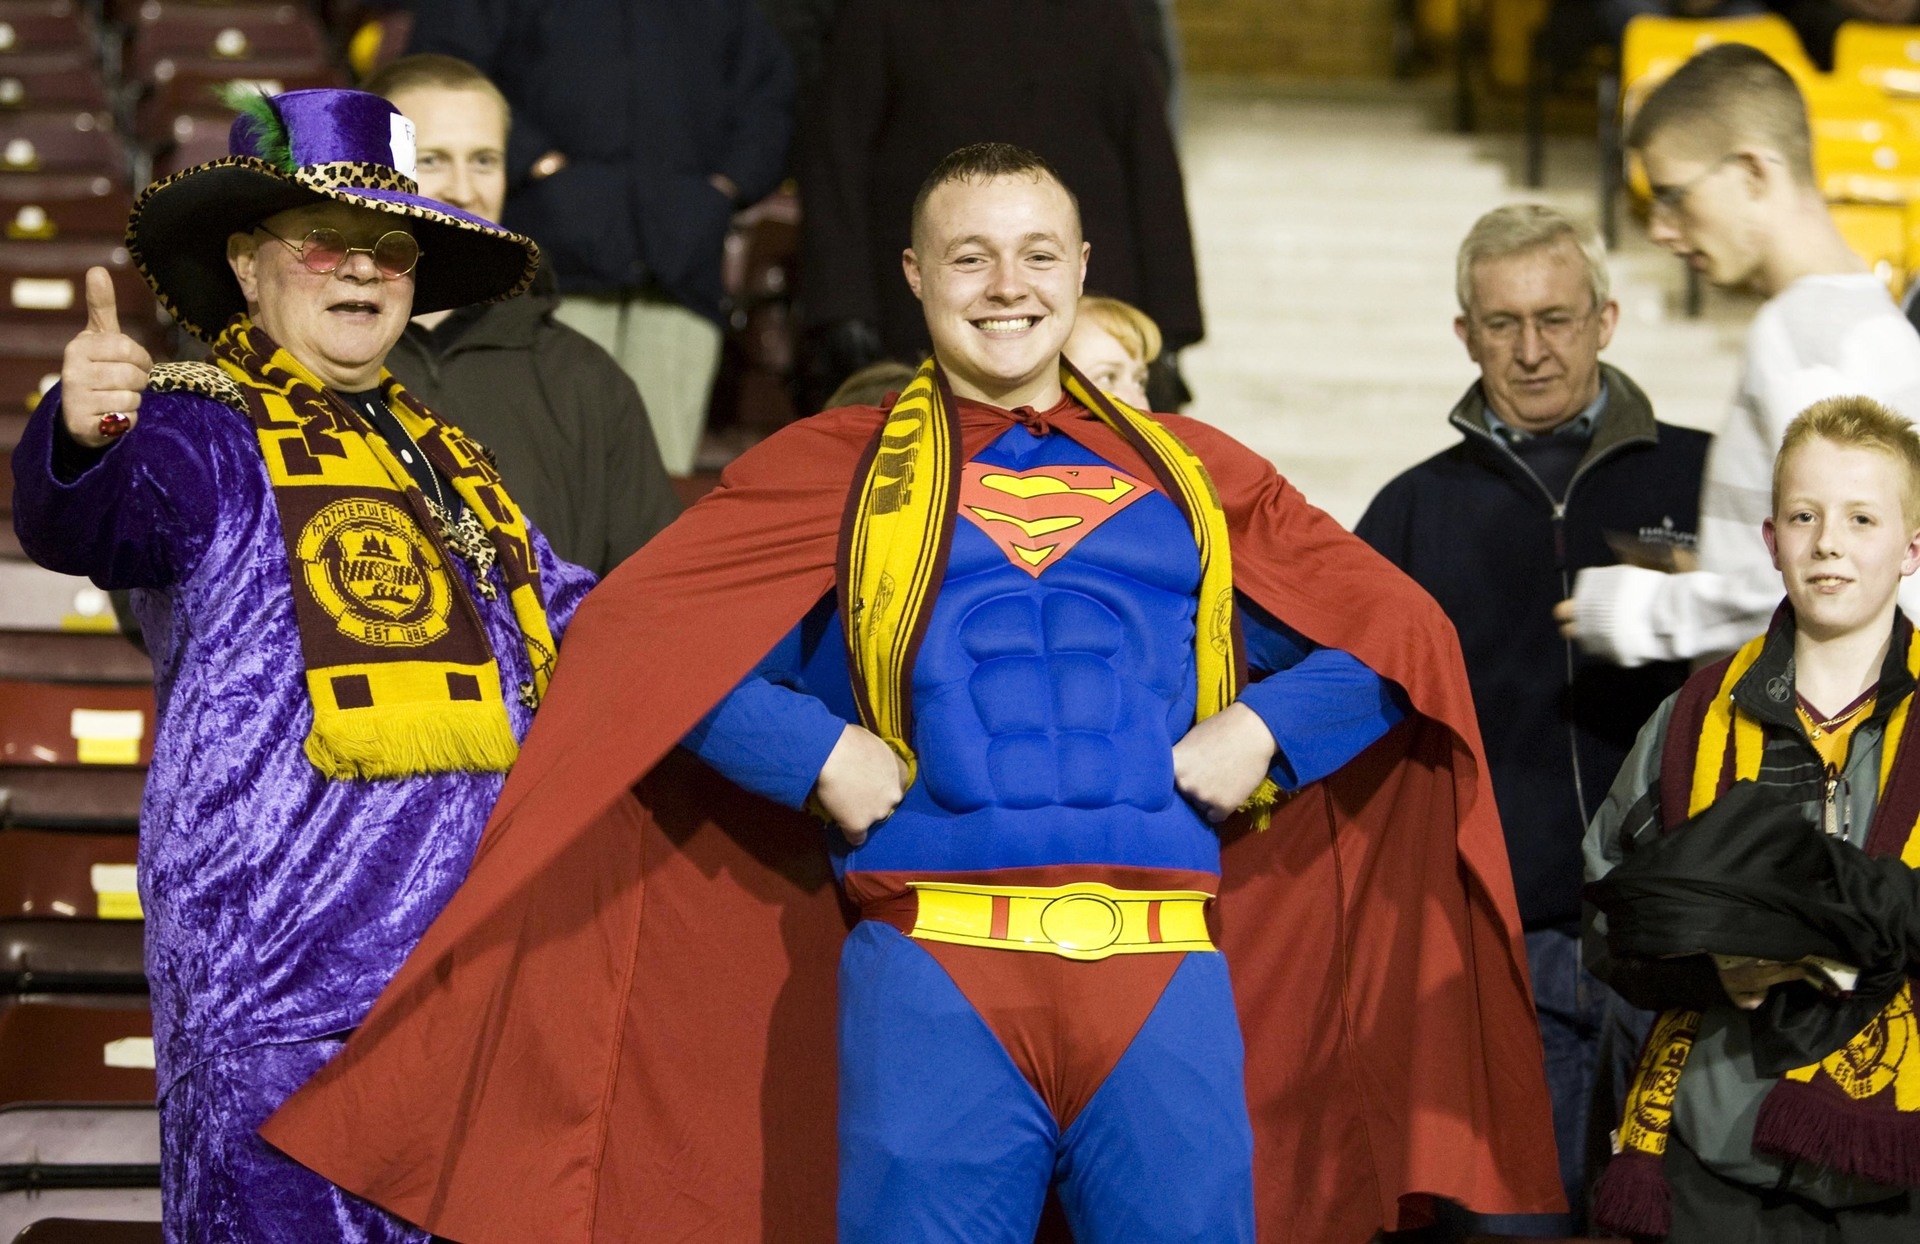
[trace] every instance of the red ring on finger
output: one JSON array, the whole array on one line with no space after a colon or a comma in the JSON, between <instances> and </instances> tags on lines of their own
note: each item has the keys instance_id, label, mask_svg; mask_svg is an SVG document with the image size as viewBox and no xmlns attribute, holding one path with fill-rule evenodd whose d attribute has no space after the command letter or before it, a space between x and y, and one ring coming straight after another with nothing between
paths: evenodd
<instances>
[{"instance_id":1,"label":"red ring on finger","mask_svg":"<svg viewBox=\"0 0 1920 1244\"><path fill-rule=\"evenodd\" d=\"M128 415L116 412L110 412L100 416L99 433L111 439L125 434L132 427L132 421Z\"/></svg>"}]
</instances>

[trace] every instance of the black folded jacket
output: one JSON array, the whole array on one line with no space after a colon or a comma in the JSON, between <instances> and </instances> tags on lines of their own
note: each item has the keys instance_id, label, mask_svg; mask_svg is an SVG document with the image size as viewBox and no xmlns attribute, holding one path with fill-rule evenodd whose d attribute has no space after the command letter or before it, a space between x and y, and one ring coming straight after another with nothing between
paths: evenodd
<instances>
[{"instance_id":1,"label":"black folded jacket","mask_svg":"<svg viewBox=\"0 0 1920 1244\"><path fill-rule=\"evenodd\" d=\"M1920 878L1897 859L1871 859L1859 850L1820 831L1799 802L1781 802L1781 790L1741 781L1699 815L1636 847L1608 876L1585 887L1585 895L1607 918L1609 947L1618 958L1663 958L1714 952L1790 962L1814 954L1858 966L1862 973L1854 991L1837 999L1801 982L1774 988L1750 1022L1760 1073L1773 1075L1818 1061L1847 1043L1898 991L1920 939Z\"/></svg>"}]
</instances>

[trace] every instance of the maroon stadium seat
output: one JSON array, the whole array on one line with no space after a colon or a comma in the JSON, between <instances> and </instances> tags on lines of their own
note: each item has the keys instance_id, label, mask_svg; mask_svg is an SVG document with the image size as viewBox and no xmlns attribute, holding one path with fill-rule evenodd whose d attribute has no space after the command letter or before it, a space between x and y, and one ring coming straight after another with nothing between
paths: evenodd
<instances>
[{"instance_id":1,"label":"maroon stadium seat","mask_svg":"<svg viewBox=\"0 0 1920 1244\"><path fill-rule=\"evenodd\" d=\"M40 678L59 682L152 683L151 658L123 635L115 634L66 634L0 631L0 679Z\"/></svg>"},{"instance_id":2,"label":"maroon stadium seat","mask_svg":"<svg viewBox=\"0 0 1920 1244\"><path fill-rule=\"evenodd\" d=\"M270 96L293 90L343 86L343 75L325 66L316 66L309 58L284 63L264 62L246 64L242 74L237 74L233 65L197 61L167 64L169 71L160 75L150 94L139 105L134 135L142 142L160 147L180 140L174 129L175 118L192 115L200 126L211 125L213 117L223 118L218 132L223 145L232 114L220 100L222 90L232 84L249 85ZM224 145L217 155L227 154Z\"/></svg>"},{"instance_id":3,"label":"maroon stadium seat","mask_svg":"<svg viewBox=\"0 0 1920 1244\"><path fill-rule=\"evenodd\" d=\"M8 324L0 336L0 416L11 417L29 412L37 405L40 397L58 378L64 347L73 334L69 326ZM10 495L0 491L0 512L10 511Z\"/></svg>"},{"instance_id":4,"label":"maroon stadium seat","mask_svg":"<svg viewBox=\"0 0 1920 1244\"><path fill-rule=\"evenodd\" d=\"M86 326L85 273L89 267L104 266L112 275L121 330L153 347L162 337L156 302L149 287L133 266L125 246L111 239L70 238L47 241L0 241L0 323L56 326L70 337Z\"/></svg>"},{"instance_id":5,"label":"maroon stadium seat","mask_svg":"<svg viewBox=\"0 0 1920 1244\"><path fill-rule=\"evenodd\" d=\"M31 919L61 923L92 922L108 919L138 922L137 900L129 900L131 874L139 848L136 834L59 832L42 830L0 829L0 920Z\"/></svg>"},{"instance_id":6,"label":"maroon stadium seat","mask_svg":"<svg viewBox=\"0 0 1920 1244\"><path fill-rule=\"evenodd\" d=\"M0 825L70 829L131 829L137 826L146 775L144 769L86 769L45 766L13 767L0 766Z\"/></svg>"},{"instance_id":7,"label":"maroon stadium seat","mask_svg":"<svg viewBox=\"0 0 1920 1244\"><path fill-rule=\"evenodd\" d=\"M143 921L31 920L0 920L0 994L70 996L82 991L101 997L119 995L128 1000L146 994L143 952Z\"/></svg>"},{"instance_id":8,"label":"maroon stadium seat","mask_svg":"<svg viewBox=\"0 0 1920 1244\"><path fill-rule=\"evenodd\" d=\"M145 765L151 761L155 706L152 687L0 680L0 763L15 766L49 765L68 766L108 765L125 766Z\"/></svg>"},{"instance_id":9,"label":"maroon stadium seat","mask_svg":"<svg viewBox=\"0 0 1920 1244\"><path fill-rule=\"evenodd\" d=\"M155 1099L155 1078L151 1063L152 1016L145 1006L74 1005L66 1002L21 1001L0 1005L0 1106L23 1102L152 1103Z\"/></svg>"},{"instance_id":10,"label":"maroon stadium seat","mask_svg":"<svg viewBox=\"0 0 1920 1244\"><path fill-rule=\"evenodd\" d=\"M229 135L232 118L226 114L179 114L169 121L170 142L161 145L152 170L155 181L187 168L226 156L229 152Z\"/></svg>"},{"instance_id":11,"label":"maroon stadium seat","mask_svg":"<svg viewBox=\"0 0 1920 1244\"><path fill-rule=\"evenodd\" d=\"M258 66L302 64L315 69L324 68L330 58L326 38L304 6L293 4L186 5L162 0L147 0L135 14L127 58L127 77L152 84L192 66L225 67L231 76L252 76Z\"/></svg>"},{"instance_id":12,"label":"maroon stadium seat","mask_svg":"<svg viewBox=\"0 0 1920 1244\"><path fill-rule=\"evenodd\" d=\"M125 179L128 160L124 146L114 130L111 116L104 111L51 109L0 113L0 172L56 172L100 174Z\"/></svg>"},{"instance_id":13,"label":"maroon stadium seat","mask_svg":"<svg viewBox=\"0 0 1920 1244\"><path fill-rule=\"evenodd\" d=\"M104 174L46 174L12 173L0 175L0 224L7 239L25 241L48 241L66 238L123 239L133 202L124 182Z\"/></svg>"},{"instance_id":14,"label":"maroon stadium seat","mask_svg":"<svg viewBox=\"0 0 1920 1244\"><path fill-rule=\"evenodd\" d=\"M0 109L11 110L83 109L96 112L109 109L110 99L98 64L90 50L58 53L40 53L24 56L0 56Z\"/></svg>"},{"instance_id":15,"label":"maroon stadium seat","mask_svg":"<svg viewBox=\"0 0 1920 1244\"><path fill-rule=\"evenodd\" d=\"M32 55L81 49L91 50L94 38L92 25L81 5L74 0L0 0L0 56Z\"/></svg>"},{"instance_id":16,"label":"maroon stadium seat","mask_svg":"<svg viewBox=\"0 0 1920 1244\"><path fill-rule=\"evenodd\" d=\"M31 1223L13 1238L13 1244L163 1244L162 1229L158 1221L131 1222L60 1217L43 1219Z\"/></svg>"}]
</instances>

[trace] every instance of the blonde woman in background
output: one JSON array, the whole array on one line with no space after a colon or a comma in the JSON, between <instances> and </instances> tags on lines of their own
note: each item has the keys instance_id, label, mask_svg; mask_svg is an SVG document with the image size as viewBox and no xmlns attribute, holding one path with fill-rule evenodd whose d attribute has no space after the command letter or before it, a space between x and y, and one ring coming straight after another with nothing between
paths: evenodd
<instances>
[{"instance_id":1,"label":"blonde woman in background","mask_svg":"<svg viewBox=\"0 0 1920 1244\"><path fill-rule=\"evenodd\" d=\"M1159 356L1162 348L1161 330L1147 314L1126 302L1104 296L1090 295L1080 297L1075 325L1063 352L1097 387L1140 411L1151 409L1146 390L1149 365Z\"/></svg>"}]
</instances>

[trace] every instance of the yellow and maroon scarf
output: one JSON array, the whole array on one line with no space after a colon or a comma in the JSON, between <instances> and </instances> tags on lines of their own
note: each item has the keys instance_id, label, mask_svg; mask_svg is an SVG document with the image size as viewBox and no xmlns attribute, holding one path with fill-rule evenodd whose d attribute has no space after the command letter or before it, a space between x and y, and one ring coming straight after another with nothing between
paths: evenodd
<instances>
[{"instance_id":1,"label":"yellow and maroon scarf","mask_svg":"<svg viewBox=\"0 0 1920 1244\"><path fill-rule=\"evenodd\" d=\"M936 364L929 359L899 396L856 471L839 553L841 605L854 687L864 723L890 745L914 773L909 706L912 663L942 578L958 512L962 453L952 397ZM1163 489L1189 521L1202 563L1195 641L1198 687L1195 720L1203 720L1231 705L1245 679L1244 654L1237 627L1227 523L1217 492L1201 460L1161 423L1098 390L1063 358L1060 378L1065 391L1119 434L1153 469ZM1265 778L1244 806L1264 829L1280 791Z\"/></svg>"},{"instance_id":2,"label":"yellow and maroon scarf","mask_svg":"<svg viewBox=\"0 0 1920 1244\"><path fill-rule=\"evenodd\" d=\"M294 603L314 719L304 748L314 766L331 778L386 778L447 771L505 771L518 753L502 694L500 672L480 617L449 557L466 559L483 596L496 596L492 573L496 561L527 650L532 678L518 689L522 703L535 707L551 676L555 652L527 524L481 447L407 394L389 374L382 373L383 400L426 457L467 504L460 523L426 498L382 437L286 351L243 316L234 319L213 346L213 360L235 386L258 435L286 544Z\"/></svg>"},{"instance_id":3,"label":"yellow and maroon scarf","mask_svg":"<svg viewBox=\"0 0 1920 1244\"><path fill-rule=\"evenodd\" d=\"M1920 1186L1920 1027L1910 981L1856 1036L1820 1062L1788 1071L1767 1094L1755 1123L1754 1150L1810 1162L1889 1186ZM1659 1016L1639 1057L1614 1145L1615 1156L1595 1193L1595 1221L1635 1235L1664 1236L1671 1220L1661 1161L1667 1149L1677 1089L1698 1032L1701 1012L1674 1009ZM1733 656L1692 676L1676 700L1662 763L1659 800L1663 823L1671 829L1705 810L1737 782L1759 776L1766 728L1734 703L1733 689L1757 662L1768 638L1762 635ZM1865 850L1872 856L1898 856L1910 867L1920 867L1920 749L1908 745L1906 730L1914 696L1908 693L1887 716L1880 763L1879 797ZM1902 624L1895 633L1906 638L1908 671L1920 678L1920 632Z\"/></svg>"}]
</instances>

